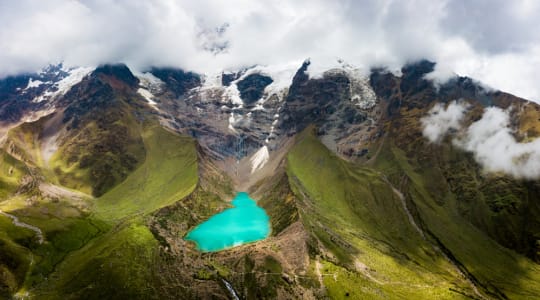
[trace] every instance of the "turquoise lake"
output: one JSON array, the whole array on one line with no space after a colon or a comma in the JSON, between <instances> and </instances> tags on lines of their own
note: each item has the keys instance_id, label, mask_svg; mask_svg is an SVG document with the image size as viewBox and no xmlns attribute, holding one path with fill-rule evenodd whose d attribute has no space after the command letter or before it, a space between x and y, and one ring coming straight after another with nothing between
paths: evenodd
<instances>
[{"instance_id":1,"label":"turquoise lake","mask_svg":"<svg viewBox=\"0 0 540 300\"><path fill-rule=\"evenodd\" d=\"M219 251L228 248L264 239L270 234L270 227L269 218L264 209L258 206L254 200L249 197L248 193L243 192L238 192L231 204L235 206L213 216L206 221L200 224L187 234L185 239L196 243L197 247L200 251L207 252Z\"/></svg>"}]
</instances>

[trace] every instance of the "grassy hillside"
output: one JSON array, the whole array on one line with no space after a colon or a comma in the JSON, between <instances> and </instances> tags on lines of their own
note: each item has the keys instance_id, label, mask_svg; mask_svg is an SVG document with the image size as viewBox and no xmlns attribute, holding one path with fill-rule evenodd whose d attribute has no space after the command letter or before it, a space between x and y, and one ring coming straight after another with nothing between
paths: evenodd
<instances>
[{"instance_id":1,"label":"grassy hillside","mask_svg":"<svg viewBox=\"0 0 540 300\"><path fill-rule=\"evenodd\" d=\"M79 250L72 253L58 266L55 273L49 278L49 282L41 284L38 289L32 292L38 299L152 299L152 283L151 279L153 259L157 248L157 242L146 226L141 224L141 218L116 225L113 229L101 236L92 240Z\"/></svg>"},{"instance_id":2,"label":"grassy hillside","mask_svg":"<svg viewBox=\"0 0 540 300\"><path fill-rule=\"evenodd\" d=\"M21 222L39 229L45 240L40 244L34 231L13 225L12 220L0 214L0 299L14 295L39 299L139 299L160 298L152 289L159 284L154 280L156 271L155 257L160 245L147 225L149 214L184 199L194 191L198 182L197 150L194 140L165 130L131 89L112 77L98 74L76 86L63 98L65 108L34 122L22 124L9 132L5 146L0 151L0 209L18 218ZM55 152L49 160L46 155L50 149ZM186 205L190 206L193 198L188 198ZM205 208L204 198L197 197ZM94 198L82 193L93 194ZM193 215L189 209L186 215Z\"/></svg>"},{"instance_id":3,"label":"grassy hillside","mask_svg":"<svg viewBox=\"0 0 540 300\"><path fill-rule=\"evenodd\" d=\"M330 297L355 299L372 298L441 298L452 299L474 294L469 283L461 277L457 270L434 246L428 237L423 237L411 222L398 196L384 179L381 174L373 170L352 165L338 158L321 144L312 132L305 132L288 156L288 175L296 194L302 202L301 216L305 225L313 234L312 247L315 252L315 264L321 274L332 274L337 277L321 276Z\"/></svg>"},{"instance_id":4,"label":"grassy hillside","mask_svg":"<svg viewBox=\"0 0 540 300\"><path fill-rule=\"evenodd\" d=\"M116 299L120 298L139 299L149 299L153 296L152 288L156 283L151 280L155 269L153 261L158 249L158 242L145 224L145 216L163 207L171 204L189 195L194 189L197 183L197 155L193 140L167 131L158 125L151 123L145 125L142 135L146 152L145 161L121 183L101 197L97 199L90 219L101 224L100 230L106 232L95 236L67 256L56 266L47 283L40 284L34 293L45 299L57 299L61 298L76 299ZM81 229L74 232L81 233Z\"/></svg>"},{"instance_id":5,"label":"grassy hillside","mask_svg":"<svg viewBox=\"0 0 540 300\"><path fill-rule=\"evenodd\" d=\"M195 188L198 176L197 169L197 155L194 141L190 138L180 136L170 132L156 124L145 126L142 135L147 155L143 164L127 177L125 181L108 192L97 200L95 208L96 213L99 218L107 220L117 220L123 218L128 218L136 214L147 214L160 208L171 204L183 198L192 192Z\"/></svg>"},{"instance_id":6,"label":"grassy hillside","mask_svg":"<svg viewBox=\"0 0 540 300\"><path fill-rule=\"evenodd\" d=\"M64 148L60 148L50 165L43 163L39 137L43 121L25 125L10 132L10 140L15 157L2 150L0 170L1 196L0 209L19 217L20 221L35 226L41 230L45 239L44 244L39 244L33 232L13 225L10 219L0 216L0 297L15 293L19 295L31 295L39 299L82 298L89 299L148 298L152 293L153 258L158 248L158 242L145 224L145 216L161 208L184 198L194 190L198 181L197 152L194 140L165 130L152 118L140 124L133 124L129 129L142 138L139 146L143 149L144 158L140 165L122 181L99 198L89 199L66 190L57 195L49 195L39 189L39 184L62 183L66 177L51 171L62 156ZM31 170L32 189L13 194L20 187L23 176ZM83 191L87 191L84 179L74 177L75 182L81 179ZM74 172L87 172L75 167Z\"/></svg>"},{"instance_id":7,"label":"grassy hillside","mask_svg":"<svg viewBox=\"0 0 540 300\"><path fill-rule=\"evenodd\" d=\"M288 155L286 173L261 185L267 187L260 197L261 203L269 211L275 236L263 242L203 257L182 239L183 234L208 216L225 207L218 194L197 187L199 174L195 141L170 132L155 123L147 122L140 126L146 159L126 179L99 198L85 212L66 199L40 202L40 206L25 206L25 196L10 197L2 207L19 216L22 221L42 229L47 242L38 245L32 232L12 225L9 220L0 218L0 227L6 232L0 235L0 246L3 251L0 259L1 293L7 295L18 291L19 295L27 293L37 299L156 299L186 295L216 297L225 293L221 278L225 278L248 295L272 298L283 293L298 296L309 290L319 297L325 295L333 299L413 298L417 299L510 298L534 298L539 295L540 269L530 260L499 245L461 215L459 199L449 190L434 198L439 170L423 169L402 150L389 142L383 145L374 166L368 167L344 161L327 149L309 129L297 137L297 142ZM216 188L220 186L215 176L205 182ZM301 256L300 246L305 240L307 260ZM265 287L264 293L258 292L261 286Z\"/></svg>"},{"instance_id":8,"label":"grassy hillside","mask_svg":"<svg viewBox=\"0 0 540 300\"><path fill-rule=\"evenodd\" d=\"M50 167L59 179L60 184L91 194L97 197L102 195L121 182L134 170L141 164L145 156L145 150L141 135L141 126L134 116L133 109L122 100L121 96L108 96L113 98L107 100L113 103L99 109L94 109L76 117L66 124L68 129L59 142L59 149L51 158ZM77 104L82 105L77 102L69 107L64 114L64 118L67 118L69 110ZM89 101L95 99L90 97ZM83 109L77 107L73 109ZM74 128L74 123L78 125Z\"/></svg>"},{"instance_id":9,"label":"grassy hillside","mask_svg":"<svg viewBox=\"0 0 540 300\"><path fill-rule=\"evenodd\" d=\"M15 192L19 185L21 179L28 171L24 164L8 153L4 150L0 148L0 202L5 199L14 192Z\"/></svg>"},{"instance_id":10,"label":"grassy hillside","mask_svg":"<svg viewBox=\"0 0 540 300\"><path fill-rule=\"evenodd\" d=\"M24 229L14 226L8 217L0 215L0 298L7 298L12 294L19 290L24 281L32 262L32 253L25 247L32 243L33 234L30 230Z\"/></svg>"},{"instance_id":11,"label":"grassy hillside","mask_svg":"<svg viewBox=\"0 0 540 300\"><path fill-rule=\"evenodd\" d=\"M414 204L422 223L440 242L466 269L473 276L489 291L492 297L525 298L533 298L540 297L540 266L529 259L500 245L486 234L471 224L467 217L462 217L463 206L473 210L474 201L481 201L483 197L470 197L467 204L460 201L461 194L439 192L439 197L435 198L431 189L437 184L442 184L436 179L441 177L437 168L423 169L413 166L403 151L390 144L385 146L380 155L377 166L391 177L396 178L402 178L402 188L406 193L407 198ZM472 214L482 218L481 211L477 208ZM500 227L508 224L499 224Z\"/></svg>"}]
</instances>

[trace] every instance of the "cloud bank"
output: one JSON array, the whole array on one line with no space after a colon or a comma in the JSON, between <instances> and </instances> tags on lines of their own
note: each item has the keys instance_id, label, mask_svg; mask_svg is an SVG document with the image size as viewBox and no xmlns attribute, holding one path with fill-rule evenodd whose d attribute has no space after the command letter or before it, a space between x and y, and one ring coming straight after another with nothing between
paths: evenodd
<instances>
[{"instance_id":1,"label":"cloud bank","mask_svg":"<svg viewBox=\"0 0 540 300\"><path fill-rule=\"evenodd\" d=\"M540 177L540 137L528 143L519 143L512 134L509 111L496 107L486 108L481 118L464 129L461 122L465 116L467 104L454 101L446 107L440 104L435 105L425 117L421 119L423 126L423 134L430 142L439 143L448 133L453 136L452 140L454 145L466 151L472 152L476 161L483 167L486 172L501 172L517 178L535 179Z\"/></svg>"},{"instance_id":2,"label":"cloud bank","mask_svg":"<svg viewBox=\"0 0 540 300\"><path fill-rule=\"evenodd\" d=\"M540 100L540 38L536 31L540 26L540 2L528 0L433 1L429 0L398 1L392 0L335 1L309 0L285 1L231 0L201 0L197 1L179 0L121 1L89 0L52 0L48 1L26 0L14 1L0 0L0 76L38 69L47 64L62 61L69 65L93 65L110 62L124 62L133 67L142 69L151 65L180 67L203 73L254 65L299 62L310 57L314 68L316 64L327 65L338 57L357 66L369 67L384 65L397 69L407 62L425 58L439 62L434 79L443 79L456 73L473 77L491 86L534 100Z\"/></svg>"},{"instance_id":3,"label":"cloud bank","mask_svg":"<svg viewBox=\"0 0 540 300\"><path fill-rule=\"evenodd\" d=\"M423 135L429 140L434 143L439 143L447 134L451 130L457 130L461 128L461 122L466 113L467 105L464 103L453 101L446 107L441 103L436 103L432 109L427 113L429 114L420 120L423 126Z\"/></svg>"},{"instance_id":4,"label":"cloud bank","mask_svg":"<svg viewBox=\"0 0 540 300\"><path fill-rule=\"evenodd\" d=\"M486 109L481 119L472 124L467 130L464 138L455 140L454 143L467 151L473 152L476 160L489 172L502 172L518 178L534 179L540 177L540 140L539 138L527 143L518 143L512 133L510 126L510 118L508 112L496 107L492 107Z\"/></svg>"}]
</instances>

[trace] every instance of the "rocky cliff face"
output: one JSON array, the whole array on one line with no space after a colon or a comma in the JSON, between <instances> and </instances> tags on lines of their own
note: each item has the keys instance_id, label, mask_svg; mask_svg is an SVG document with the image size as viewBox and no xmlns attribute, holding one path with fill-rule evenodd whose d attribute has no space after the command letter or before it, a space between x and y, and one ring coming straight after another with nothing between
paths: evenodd
<instances>
[{"instance_id":1,"label":"rocky cliff face","mask_svg":"<svg viewBox=\"0 0 540 300\"><path fill-rule=\"evenodd\" d=\"M0 121L6 126L12 123L16 123L22 120L35 120L44 115L51 112L54 108L55 99L59 98L67 92L93 70L93 68L65 68L61 64L54 66L50 66L36 73L4 78L0 82Z\"/></svg>"}]
</instances>

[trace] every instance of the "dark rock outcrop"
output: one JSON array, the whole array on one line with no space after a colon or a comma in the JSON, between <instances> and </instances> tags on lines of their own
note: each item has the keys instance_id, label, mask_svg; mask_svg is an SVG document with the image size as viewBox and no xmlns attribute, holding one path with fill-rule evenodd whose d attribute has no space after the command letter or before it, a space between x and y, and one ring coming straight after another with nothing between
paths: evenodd
<instances>
[{"instance_id":1,"label":"dark rock outcrop","mask_svg":"<svg viewBox=\"0 0 540 300\"><path fill-rule=\"evenodd\" d=\"M287 132L299 132L305 128L310 124L319 124L336 111L339 104L345 100L350 98L350 83L349 79L345 74L339 73L326 74L323 78L317 79L310 79L305 72L310 62L305 62L295 75L287 97L285 105L283 110L284 114L280 127Z\"/></svg>"},{"instance_id":2,"label":"dark rock outcrop","mask_svg":"<svg viewBox=\"0 0 540 300\"><path fill-rule=\"evenodd\" d=\"M264 88L274 81L270 77L256 73L247 76L236 84L239 90L241 99L248 105L253 103L259 100L263 96Z\"/></svg>"},{"instance_id":3,"label":"dark rock outcrop","mask_svg":"<svg viewBox=\"0 0 540 300\"><path fill-rule=\"evenodd\" d=\"M195 73L191 72L186 72L182 69L170 68L152 68L150 71L153 75L161 80L166 83L169 88L174 92L177 97L184 95L187 91L200 85L201 85L201 79L199 75Z\"/></svg>"},{"instance_id":4,"label":"dark rock outcrop","mask_svg":"<svg viewBox=\"0 0 540 300\"><path fill-rule=\"evenodd\" d=\"M238 73L222 73L221 82L223 86L230 86L231 83L236 80L241 76L241 72L236 72Z\"/></svg>"},{"instance_id":5,"label":"dark rock outcrop","mask_svg":"<svg viewBox=\"0 0 540 300\"><path fill-rule=\"evenodd\" d=\"M135 87L139 84L139 80L135 77L127 66L123 64L116 64L112 65L108 64L106 65L102 65L95 69L93 73L94 76L98 76L101 74L112 77L117 80L119 80L125 83L131 87Z\"/></svg>"}]
</instances>

